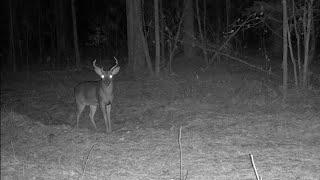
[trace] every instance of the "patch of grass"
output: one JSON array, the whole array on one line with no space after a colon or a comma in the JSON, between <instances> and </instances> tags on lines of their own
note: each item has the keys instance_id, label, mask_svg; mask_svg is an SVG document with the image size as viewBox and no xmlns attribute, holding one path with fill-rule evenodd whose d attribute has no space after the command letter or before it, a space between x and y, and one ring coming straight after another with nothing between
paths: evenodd
<instances>
[{"instance_id":1,"label":"patch of grass","mask_svg":"<svg viewBox=\"0 0 320 180\"><path fill-rule=\"evenodd\" d=\"M303 111L299 112L286 107L264 113L265 106L251 107L263 93L259 93L258 80L243 80L239 75L226 72L212 73L208 78L188 79L177 76L158 79L130 80L120 77L115 82L115 99L111 114L114 131L109 134L104 134L104 124L100 111L96 116L98 131L92 130L87 113L81 120L80 129L73 129L75 105L73 101L73 88L77 83L87 80L98 80L93 72L46 72L32 75L29 81L15 77L15 81L2 82L1 93L1 178L38 179L102 179L107 177L111 179L180 179L180 168L188 171L187 179L251 179L255 177L248 154L253 154L259 174L264 179L319 179L320 164L319 160L320 136L319 114L313 107L319 103L315 96L311 96L308 101L299 103L305 104L310 103ZM179 127L183 127L179 138ZM178 160L182 150L182 161ZM236 96L236 104L231 103Z\"/></svg>"}]
</instances>

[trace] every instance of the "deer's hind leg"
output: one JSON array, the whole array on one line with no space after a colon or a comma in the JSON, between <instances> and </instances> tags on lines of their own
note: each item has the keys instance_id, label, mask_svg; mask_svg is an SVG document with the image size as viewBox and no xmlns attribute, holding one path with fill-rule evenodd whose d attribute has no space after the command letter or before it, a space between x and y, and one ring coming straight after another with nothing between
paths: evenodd
<instances>
[{"instance_id":1,"label":"deer's hind leg","mask_svg":"<svg viewBox=\"0 0 320 180\"><path fill-rule=\"evenodd\" d=\"M77 103L77 129L79 126L79 121L81 114L83 111L86 105L85 104Z\"/></svg>"},{"instance_id":2,"label":"deer's hind leg","mask_svg":"<svg viewBox=\"0 0 320 180\"><path fill-rule=\"evenodd\" d=\"M90 105L90 111L89 116L92 123L96 130L97 130L97 127L94 120L94 116L97 108L98 107L94 105Z\"/></svg>"}]
</instances>

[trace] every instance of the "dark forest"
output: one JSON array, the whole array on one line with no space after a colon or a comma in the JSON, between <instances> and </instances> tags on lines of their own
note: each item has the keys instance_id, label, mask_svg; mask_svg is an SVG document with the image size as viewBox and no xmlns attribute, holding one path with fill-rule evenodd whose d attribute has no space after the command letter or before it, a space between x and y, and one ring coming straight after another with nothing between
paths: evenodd
<instances>
[{"instance_id":1,"label":"dark forest","mask_svg":"<svg viewBox=\"0 0 320 180\"><path fill-rule=\"evenodd\" d=\"M314 0L97 0L1 0L0 5L1 113L1 179L177 179L182 180L203 179L319 179L320 165L320 20L320 0Z\"/></svg>"}]
</instances>

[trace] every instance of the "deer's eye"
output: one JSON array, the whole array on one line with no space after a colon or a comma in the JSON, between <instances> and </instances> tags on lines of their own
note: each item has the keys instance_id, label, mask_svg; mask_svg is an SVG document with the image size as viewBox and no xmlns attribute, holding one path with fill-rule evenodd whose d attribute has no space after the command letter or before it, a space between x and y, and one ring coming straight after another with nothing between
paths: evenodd
<instances>
[{"instance_id":1,"label":"deer's eye","mask_svg":"<svg viewBox=\"0 0 320 180\"><path fill-rule=\"evenodd\" d=\"M105 76L103 75L101 75L101 77L103 80Z\"/></svg>"},{"instance_id":2,"label":"deer's eye","mask_svg":"<svg viewBox=\"0 0 320 180\"><path fill-rule=\"evenodd\" d=\"M113 75L111 74L110 73L109 78L112 79Z\"/></svg>"}]
</instances>

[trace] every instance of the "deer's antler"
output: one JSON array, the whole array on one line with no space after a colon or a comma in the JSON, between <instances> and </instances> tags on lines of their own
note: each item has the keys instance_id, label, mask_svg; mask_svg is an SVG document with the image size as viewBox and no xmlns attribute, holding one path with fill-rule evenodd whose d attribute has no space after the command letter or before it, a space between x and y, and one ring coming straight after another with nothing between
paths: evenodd
<instances>
[{"instance_id":1,"label":"deer's antler","mask_svg":"<svg viewBox=\"0 0 320 180\"><path fill-rule=\"evenodd\" d=\"M116 62L116 64L109 70L112 70L118 66L118 61L116 57L114 57L114 58Z\"/></svg>"}]
</instances>

